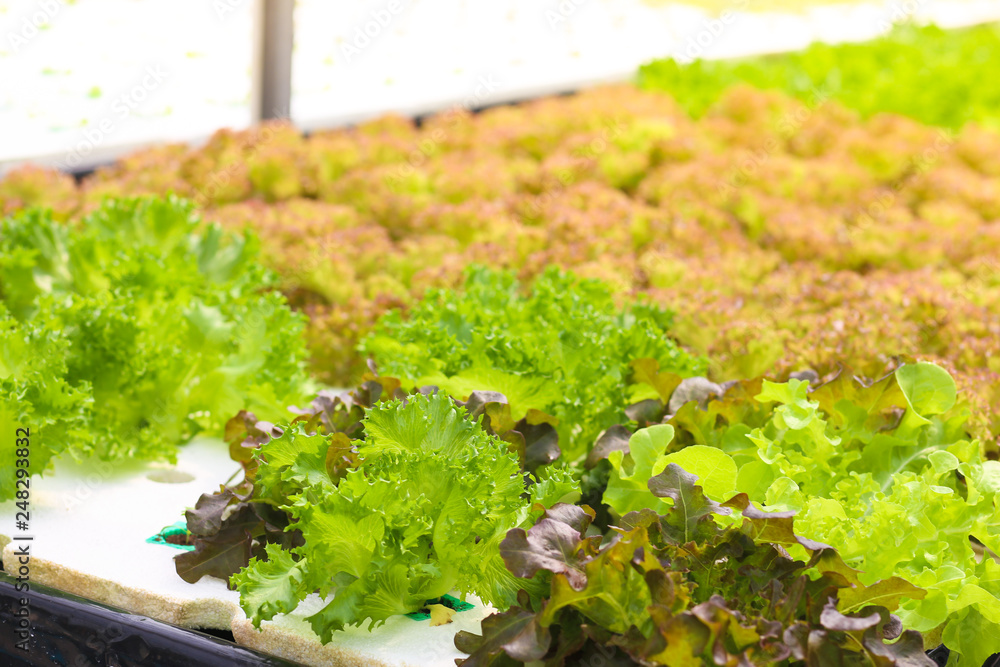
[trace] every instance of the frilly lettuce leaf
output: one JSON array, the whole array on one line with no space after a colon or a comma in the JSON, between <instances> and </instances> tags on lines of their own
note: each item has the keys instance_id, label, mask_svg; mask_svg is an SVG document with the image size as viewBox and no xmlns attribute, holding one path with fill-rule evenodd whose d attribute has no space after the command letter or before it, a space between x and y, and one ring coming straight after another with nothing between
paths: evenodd
<instances>
[{"instance_id":1,"label":"frilly lettuce leaf","mask_svg":"<svg viewBox=\"0 0 1000 667\"><path fill-rule=\"evenodd\" d=\"M475 390L498 390L507 396L516 419L534 408L558 418L559 441L566 461L582 460L600 432L625 418L624 409L634 391L632 362L643 358L664 372L683 377L704 373L706 362L683 351L664 334L673 321L670 312L642 304L622 308L617 305L610 289L599 281L578 279L553 267L538 276L527 295L513 275L476 266L469 270L463 291L432 290L404 317L396 310L385 314L359 349L374 358L382 372L418 383L435 384L463 399Z\"/></svg>"},{"instance_id":2,"label":"frilly lettuce leaf","mask_svg":"<svg viewBox=\"0 0 1000 667\"><path fill-rule=\"evenodd\" d=\"M255 475L264 499L278 503L292 518L294 527L302 532L304 544L282 554L272 566L270 548L265 559L252 559L248 567L232 577L247 615L258 625L279 610L265 593L272 588L300 600L313 591L332 596L325 608L308 619L325 643L347 625L379 625L392 615L407 613L452 590L471 593L501 608L510 606L525 583L506 570L498 546L510 528L531 525L545 507L578 496L578 487L568 471L548 466L535 473L526 495L523 469L508 444L483 428L480 417L472 418L465 408L443 393L417 394L398 400L386 400L369 406L363 419L364 439L355 441L357 462L333 478L325 466L334 439L343 433L324 435L308 431L306 419L280 426L254 454L258 464ZM276 582L283 572L294 581Z\"/></svg>"},{"instance_id":3,"label":"frilly lettuce leaf","mask_svg":"<svg viewBox=\"0 0 1000 667\"><path fill-rule=\"evenodd\" d=\"M92 398L87 384L74 386L66 381L66 358L69 343L58 332L30 325L24 327L8 315L5 308L0 303L0 430L0 454L5 462L5 473L0 481L0 501L15 497L16 463L19 459L31 462L25 467L31 475L43 473L54 457L70 448L83 448L87 441L87 426L91 418ZM17 454L27 447L30 457Z\"/></svg>"},{"instance_id":4,"label":"frilly lettuce leaf","mask_svg":"<svg viewBox=\"0 0 1000 667\"><path fill-rule=\"evenodd\" d=\"M284 416L288 405L299 401L305 388L303 318L291 311L281 295L267 290L272 278L256 261L259 243L252 237L234 236L199 221L188 203L169 197L110 200L72 227L57 221L47 212L32 209L5 220L0 231L0 287L4 304L28 337L34 328L56 331L63 340L58 363L33 354L33 365L54 364L51 374L66 383L66 392L82 392L88 396L87 437L65 440L72 454L98 454L103 458L174 459L177 446L202 429L220 434L227 418L242 409Z\"/></svg>"}]
</instances>

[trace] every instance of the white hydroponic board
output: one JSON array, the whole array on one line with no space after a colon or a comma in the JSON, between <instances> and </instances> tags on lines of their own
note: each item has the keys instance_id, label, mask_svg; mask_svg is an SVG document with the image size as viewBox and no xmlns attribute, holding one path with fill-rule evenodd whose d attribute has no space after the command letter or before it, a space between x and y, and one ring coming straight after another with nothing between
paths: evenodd
<instances>
[{"instance_id":1,"label":"white hydroponic board","mask_svg":"<svg viewBox=\"0 0 1000 667\"><path fill-rule=\"evenodd\" d=\"M305 129L342 125L392 111L415 115L457 106L477 107L606 82L632 79L638 66L654 58L686 55L693 41L704 58L727 58L802 48L814 41L840 42L873 39L895 22L909 18L950 27L1000 20L1000 3L995 0L869 0L807 8L795 13L754 12L755 0L731 0L733 12L725 25L701 9L666 0L297 0L292 118ZM100 0L72 3L65 0L0 0L0 173L25 160L74 169L105 162L129 150L160 141L200 142L219 127L245 127L250 121L251 0Z\"/></svg>"},{"instance_id":2,"label":"white hydroponic board","mask_svg":"<svg viewBox=\"0 0 1000 667\"><path fill-rule=\"evenodd\" d=\"M495 610L470 594L467 598L474 608L454 614L452 623L431 628L429 620L417 621L404 616L391 617L384 625L371 632L362 628L350 628L335 634L333 642L323 646L304 618L318 611L326 604L315 594L305 600L292 614L279 616L273 621L263 621L260 631L255 630L242 612L232 620L232 632L239 643L292 660L319 667L454 667L456 658L467 657L454 647L454 636L459 630L481 633L480 621Z\"/></svg>"},{"instance_id":3,"label":"white hydroponic board","mask_svg":"<svg viewBox=\"0 0 1000 667\"><path fill-rule=\"evenodd\" d=\"M30 580L183 627L231 629L239 643L310 665L340 667L365 664L372 667L451 666L460 655L452 643L457 630L479 631L479 622L493 610L471 596L472 609L456 613L451 624L431 628L429 622L396 617L372 633L357 627L337 634L334 642L324 647L304 619L324 604L316 595L306 600L294 614L280 616L255 631L238 605L238 595L219 579L208 577L189 585L176 574L173 558L180 551L168 546L145 541L182 518L185 509L194 505L200 495L215 490L239 470L224 443L200 438L181 448L177 465L131 462L113 464L57 460L54 474L31 478L28 530L17 529L15 500L0 505L0 540L5 568L16 576L17 552L23 544L30 544Z\"/></svg>"}]
</instances>

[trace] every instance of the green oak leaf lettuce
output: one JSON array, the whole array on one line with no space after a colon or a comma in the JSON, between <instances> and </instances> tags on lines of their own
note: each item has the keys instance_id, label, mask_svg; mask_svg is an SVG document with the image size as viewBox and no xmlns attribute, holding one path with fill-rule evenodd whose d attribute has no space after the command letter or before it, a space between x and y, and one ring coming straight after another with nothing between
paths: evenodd
<instances>
[{"instance_id":1,"label":"green oak leaf lettuce","mask_svg":"<svg viewBox=\"0 0 1000 667\"><path fill-rule=\"evenodd\" d=\"M691 665L839 664L910 667L932 667L919 633L903 629L894 612L905 595L918 600L925 592L899 577L866 585L831 547L798 536L790 513L772 514L754 507L744 494L736 494L722 504L707 498L697 476L669 462L661 473L649 479L647 493L664 500L662 513L648 509L625 514L606 540L591 531L595 513L588 507L555 505L529 530L512 529L499 548L511 572L536 581L543 575L550 584L547 598L538 606L525 594L508 611L483 619L481 635L459 631L454 643L470 657L458 663L464 666L542 664L560 666L597 658L604 664ZM803 548L804 559L793 559L785 548L793 542ZM715 521L715 516L735 519L724 527Z\"/></svg>"},{"instance_id":2,"label":"green oak leaf lettuce","mask_svg":"<svg viewBox=\"0 0 1000 667\"><path fill-rule=\"evenodd\" d=\"M898 613L905 627L943 638L959 664L979 665L1000 646L984 637L1000 637L1000 565L992 554L1000 553L999 462L982 459L980 442L968 439L964 429L970 411L958 400L955 385L948 373L932 363L907 363L877 382L862 384L846 373L814 389L795 378L786 383L762 382L757 396L741 395L753 415L766 408L767 418L754 420L754 428L728 421L726 414L740 414L723 396L719 407L693 412L683 419L680 411L669 423L642 429L630 436L628 451L609 452L612 469L604 499L619 515L636 510L663 512L669 501L641 494L642 487L686 451L690 455L685 462L714 483L705 485L706 494L714 501L725 501L736 491L777 514L794 514L797 534L833 546L866 586L898 577L925 591L919 598L903 595ZM975 640L962 626L966 618L975 627L988 628L982 640ZM679 440L707 443L677 449ZM787 545L796 554L797 544Z\"/></svg>"}]
</instances>

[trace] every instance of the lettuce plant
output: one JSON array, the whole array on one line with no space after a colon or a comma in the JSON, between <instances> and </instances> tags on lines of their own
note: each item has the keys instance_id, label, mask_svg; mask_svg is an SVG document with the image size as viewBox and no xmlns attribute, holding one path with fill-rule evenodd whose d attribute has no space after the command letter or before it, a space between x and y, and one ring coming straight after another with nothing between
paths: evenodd
<instances>
[{"instance_id":1,"label":"lettuce plant","mask_svg":"<svg viewBox=\"0 0 1000 667\"><path fill-rule=\"evenodd\" d=\"M66 359L69 343L59 332L32 325L24 326L8 315L0 303L0 428L4 429L0 443L0 454L6 462L5 469L11 471L0 479L0 501L15 497L15 463L32 474L45 470L52 459L71 445L78 445L87 438L93 399L87 384L70 384L66 377ZM23 437L30 446L17 442ZM26 431L14 434L18 428Z\"/></svg>"},{"instance_id":2,"label":"lettuce plant","mask_svg":"<svg viewBox=\"0 0 1000 667\"><path fill-rule=\"evenodd\" d=\"M296 608L314 590L329 601L308 619L323 642L330 642L334 632L350 625L379 625L392 615L409 613L452 590L479 595L481 599L504 609L514 602L520 584L505 567L497 546L511 528L531 525L538 514L534 505L548 507L575 494L575 484L567 473L556 470L539 473L526 491L520 462L505 442L487 432L467 412L444 393L420 394L376 403L366 410L362 421L365 438L348 445L342 431L328 436L310 429L308 420L295 421L256 451L255 491L260 499L271 499L292 518L294 528L302 533L303 544L287 550L275 543L265 546L265 558L255 558L231 580L240 592L241 605L255 625ZM352 461L332 475L333 463L347 450Z\"/></svg>"},{"instance_id":3,"label":"lettuce plant","mask_svg":"<svg viewBox=\"0 0 1000 667\"><path fill-rule=\"evenodd\" d=\"M1000 29L994 24L956 30L948 30L933 26L900 25L887 35L867 42L830 45L818 42L803 50L792 53L736 60L697 61L689 65L682 65L671 59L653 62L640 68L639 83L645 88L670 91L692 114L700 115L730 86L743 82L762 88L776 88L807 99L819 88L832 98L869 116L877 113L892 112L912 117L926 123L957 128L971 120L995 128L1000 127L997 104L1000 99L1000 88L987 73L992 65L986 54L1000 47ZM962 99L962 104L953 104L953 99Z\"/></svg>"},{"instance_id":4,"label":"lettuce plant","mask_svg":"<svg viewBox=\"0 0 1000 667\"><path fill-rule=\"evenodd\" d=\"M903 596L898 613L905 627L926 633L930 647L941 641L965 664L979 665L1000 649L1000 554L999 462L982 459L979 441L968 440L964 429L969 411L957 403L956 386L947 372L932 363L906 363L879 381L866 386L844 375L811 391L807 382L772 383L766 380L739 385L703 410L689 402L668 422L634 432L625 451L619 449L607 455L613 470L603 499L619 514L642 510L665 511L670 503L643 493L648 482L671 464L684 466L702 479L705 493L714 500L724 500L740 492L769 512L795 512L796 531L805 537L834 546L866 586L897 576L924 590L919 597ZM760 392L745 391L756 383Z\"/></svg>"},{"instance_id":5,"label":"lettuce plant","mask_svg":"<svg viewBox=\"0 0 1000 667\"><path fill-rule=\"evenodd\" d=\"M631 362L643 358L654 359L663 371L683 376L697 375L705 369L705 361L687 354L666 335L672 320L669 312L643 304L618 308L609 289L595 280L581 280L551 267L534 282L527 295L513 275L481 268L471 269L462 291L433 290L405 316L396 310L386 314L360 348L380 364L380 371L420 385L435 385L460 398L476 390L495 390L507 396L515 420L534 409L557 417L560 447L569 461L583 457L599 432L625 417L622 410L630 397Z\"/></svg>"},{"instance_id":6,"label":"lettuce plant","mask_svg":"<svg viewBox=\"0 0 1000 667\"><path fill-rule=\"evenodd\" d=\"M93 453L107 460L176 458L176 447L202 429L221 433L225 420L240 409L262 409L281 415L286 405L298 401L306 382L303 366L302 318L290 312L282 296L268 289L272 276L256 262L256 240L227 234L217 227L201 225L190 205L171 198L111 201L72 227L56 221L38 208L7 219L0 230L0 298L11 316L3 321L6 350L27 349L28 357L7 369L37 415L40 440L78 455ZM41 405L45 403L75 412L70 431L47 430Z\"/></svg>"},{"instance_id":7,"label":"lettuce plant","mask_svg":"<svg viewBox=\"0 0 1000 667\"><path fill-rule=\"evenodd\" d=\"M579 659L599 657L602 663L656 665L718 665L825 664L934 666L924 654L920 633L903 629L893 612L904 597L921 598L925 592L898 577L866 583L830 546L797 536L791 513L763 513L739 493L720 505L708 497L694 475L669 462L661 473L648 479L647 497L664 505L660 511L646 509L624 515L607 542L589 530L594 513L589 507L556 505L528 530L512 529L499 548L510 570L522 578L544 576L550 583L547 597L540 605L523 593L518 606L482 621L482 636L459 631L455 646L471 655L461 665L578 664ZM715 517L732 519L742 514L740 522L721 528ZM786 550L793 546L806 554L803 560L791 558Z\"/></svg>"}]
</instances>

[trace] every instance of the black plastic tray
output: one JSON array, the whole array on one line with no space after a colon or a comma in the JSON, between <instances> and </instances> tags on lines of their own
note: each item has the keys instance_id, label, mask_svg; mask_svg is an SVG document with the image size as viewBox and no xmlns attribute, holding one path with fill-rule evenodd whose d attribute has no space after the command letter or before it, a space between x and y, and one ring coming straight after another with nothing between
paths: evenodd
<instances>
[{"instance_id":1,"label":"black plastic tray","mask_svg":"<svg viewBox=\"0 0 1000 667\"><path fill-rule=\"evenodd\" d=\"M295 667L300 664L252 650L221 638L154 620L32 582L28 593L17 591L15 579L0 570L0 666L11 667ZM17 633L21 598L26 598L31 631L26 650L18 647L19 638Z\"/></svg>"},{"instance_id":2,"label":"black plastic tray","mask_svg":"<svg viewBox=\"0 0 1000 667\"><path fill-rule=\"evenodd\" d=\"M183 628L138 615L32 582L28 595L15 590L16 579L0 570L0 667L303 667L297 663L256 651L204 632ZM19 600L25 597L29 600L29 616L32 633L27 652L16 647ZM941 667L948 663L948 650L942 646L927 653ZM984 667L1000 666L1000 654L991 657Z\"/></svg>"}]
</instances>

